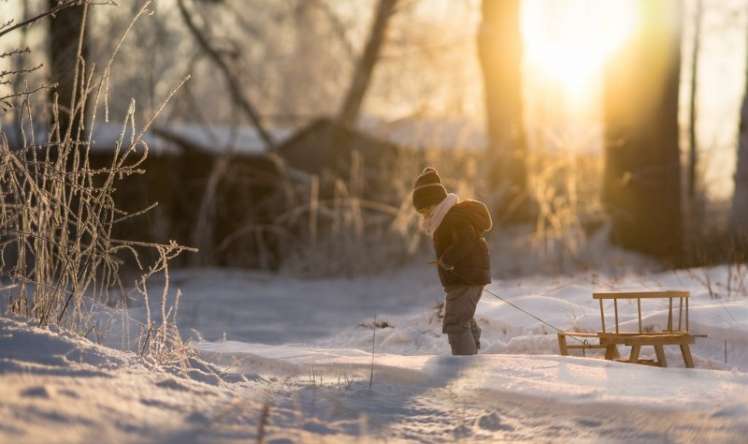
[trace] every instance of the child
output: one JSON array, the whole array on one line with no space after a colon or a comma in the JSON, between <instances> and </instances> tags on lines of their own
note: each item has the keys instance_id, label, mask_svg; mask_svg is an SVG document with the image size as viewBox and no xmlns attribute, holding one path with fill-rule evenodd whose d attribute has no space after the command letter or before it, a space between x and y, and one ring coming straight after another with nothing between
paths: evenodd
<instances>
[{"instance_id":1,"label":"child","mask_svg":"<svg viewBox=\"0 0 748 444\"><path fill-rule=\"evenodd\" d=\"M415 208L423 217L421 227L428 235L432 236L437 259L438 274L446 293L445 312L443 323L443 333L447 334L453 355L476 355L479 348L480 329L474 319L474 314L484 286L490 283L490 266L488 249L483 234L492 228L492 220L485 204L471 200L460 202L458 196L452 193L448 194L436 170L428 167L416 178L412 197Z\"/></svg>"}]
</instances>

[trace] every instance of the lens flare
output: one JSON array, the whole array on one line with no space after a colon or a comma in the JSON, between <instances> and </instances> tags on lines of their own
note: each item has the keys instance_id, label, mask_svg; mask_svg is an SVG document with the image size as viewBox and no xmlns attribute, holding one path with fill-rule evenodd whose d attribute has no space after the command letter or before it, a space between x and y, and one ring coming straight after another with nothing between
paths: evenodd
<instances>
[{"instance_id":1,"label":"lens flare","mask_svg":"<svg viewBox=\"0 0 748 444\"><path fill-rule=\"evenodd\" d=\"M534 75L559 84L566 94L576 97L584 94L587 85L601 75L603 66L612 53L623 44L636 24L636 2L622 0L524 0L522 14L522 30L526 68L532 70Z\"/></svg>"}]
</instances>

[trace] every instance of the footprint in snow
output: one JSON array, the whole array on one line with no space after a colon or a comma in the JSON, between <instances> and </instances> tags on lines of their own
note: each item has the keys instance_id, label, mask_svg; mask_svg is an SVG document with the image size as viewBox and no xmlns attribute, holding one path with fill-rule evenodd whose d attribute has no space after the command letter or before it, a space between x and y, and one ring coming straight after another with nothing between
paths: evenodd
<instances>
[{"instance_id":1,"label":"footprint in snow","mask_svg":"<svg viewBox=\"0 0 748 444\"><path fill-rule=\"evenodd\" d=\"M576 419L576 423L582 426L587 427L594 428L602 426L602 422L598 420L591 419L585 418L578 418L580 419Z\"/></svg>"},{"instance_id":2,"label":"footprint in snow","mask_svg":"<svg viewBox=\"0 0 748 444\"><path fill-rule=\"evenodd\" d=\"M742 415L746 415L748 412L748 408L743 405L735 405L731 406L725 407L716 411L710 415L714 418L729 417L737 417Z\"/></svg>"},{"instance_id":3,"label":"footprint in snow","mask_svg":"<svg viewBox=\"0 0 748 444\"><path fill-rule=\"evenodd\" d=\"M168 410L174 410L174 411L178 410L178 407L169 402L160 399L150 398L141 398L140 401L143 405L156 408Z\"/></svg>"},{"instance_id":4,"label":"footprint in snow","mask_svg":"<svg viewBox=\"0 0 748 444\"><path fill-rule=\"evenodd\" d=\"M324 435L336 433L334 430L321 423L317 422L307 422L303 425L303 429L310 432L319 434Z\"/></svg>"},{"instance_id":5,"label":"footprint in snow","mask_svg":"<svg viewBox=\"0 0 748 444\"><path fill-rule=\"evenodd\" d=\"M215 374L211 373L207 373L198 369L193 369L189 371L189 378L207 384L215 386L219 385L223 382L220 377Z\"/></svg>"},{"instance_id":6,"label":"footprint in snow","mask_svg":"<svg viewBox=\"0 0 748 444\"><path fill-rule=\"evenodd\" d=\"M211 418L203 413L198 411L193 411L185 418L187 422L199 424L207 424L211 422Z\"/></svg>"},{"instance_id":7,"label":"footprint in snow","mask_svg":"<svg viewBox=\"0 0 748 444\"><path fill-rule=\"evenodd\" d=\"M460 425L453 430L453 435L456 439L460 439L470 437L473 433L472 429L469 427L465 425Z\"/></svg>"},{"instance_id":8,"label":"footprint in snow","mask_svg":"<svg viewBox=\"0 0 748 444\"><path fill-rule=\"evenodd\" d=\"M155 385L159 387L179 391L190 391L189 387L173 378L169 378L158 381Z\"/></svg>"},{"instance_id":9,"label":"footprint in snow","mask_svg":"<svg viewBox=\"0 0 748 444\"><path fill-rule=\"evenodd\" d=\"M48 387L41 385L43 386L35 386L29 387L21 391L21 397L28 397L48 399L52 397L51 389L47 388Z\"/></svg>"},{"instance_id":10,"label":"footprint in snow","mask_svg":"<svg viewBox=\"0 0 748 444\"><path fill-rule=\"evenodd\" d=\"M508 424L503 423L501 418L496 412L492 412L481 416L478 420L478 425L481 429L495 431L501 430L506 431L515 431L514 427Z\"/></svg>"},{"instance_id":11,"label":"footprint in snow","mask_svg":"<svg viewBox=\"0 0 748 444\"><path fill-rule=\"evenodd\" d=\"M65 396L70 398L79 399L80 395L74 390L65 388L63 389L58 390L58 393Z\"/></svg>"}]
</instances>

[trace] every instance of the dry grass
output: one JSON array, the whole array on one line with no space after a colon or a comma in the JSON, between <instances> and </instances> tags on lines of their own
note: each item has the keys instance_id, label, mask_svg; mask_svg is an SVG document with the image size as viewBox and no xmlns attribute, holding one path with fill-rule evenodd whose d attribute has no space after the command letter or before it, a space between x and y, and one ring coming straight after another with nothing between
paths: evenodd
<instances>
[{"instance_id":1,"label":"dry grass","mask_svg":"<svg viewBox=\"0 0 748 444\"><path fill-rule=\"evenodd\" d=\"M447 189L461 197L482 200L490 203L494 197L487 182L489 164L480 150L427 150L416 154L403 154L392 171L384 172L395 194L387 197L398 204L389 204L365 200L358 190L362 175L354 165L348 179L334 178L334 197L327 199L319 199L320 181L315 176L305 188L296 192L298 205L279 218L280 223L288 233L299 233L285 249L291 256L285 263L286 271L307 276L333 276L365 274L395 268L430 252L430 242L419 230L419 217L412 207L411 194L413 181L427 164L438 170ZM602 158L597 155L573 153L560 150L533 153L527 158L529 172L527 197L532 203L534 217L519 228L502 225L501 219L488 238L493 239L495 256L514 255L520 252L507 249L507 236L511 237L511 245L521 249L521 254L532 257L533 268L521 272L561 272L576 268L594 268L594 264L586 263L584 256L591 234L603 225L605 220L599 196L599 185L602 179Z\"/></svg>"},{"instance_id":2,"label":"dry grass","mask_svg":"<svg viewBox=\"0 0 748 444\"><path fill-rule=\"evenodd\" d=\"M532 239L535 250L545 264L560 270L582 265L580 255L587 243L590 232L601 224L604 219L603 211L599 196L599 188L602 178L602 159L596 155L577 154L566 152L533 153L528 160L530 198L537 210Z\"/></svg>"},{"instance_id":3,"label":"dry grass","mask_svg":"<svg viewBox=\"0 0 748 444\"><path fill-rule=\"evenodd\" d=\"M354 155L350 175L346 178L328 178L323 182L315 176L301 189L297 190L299 205L289 210L278 218L278 223L286 227L288 232L299 233L283 248L289 255L283 266L287 272L307 276L349 276L377 272L403 263L417 253L421 240L418 230L418 217L410 202L411 174L396 172L391 173L392 182L389 188L396 190L394 196L386 196L389 203L364 197L364 166L359 158ZM320 199L320 191L322 187L332 190L332 196ZM404 157L402 162L396 162L401 168L408 160Z\"/></svg>"},{"instance_id":4,"label":"dry grass","mask_svg":"<svg viewBox=\"0 0 748 444\"><path fill-rule=\"evenodd\" d=\"M12 97L19 106L9 108L22 131L21 140L12 144L4 132L0 133L0 223L3 232L0 247L0 273L13 289L9 292L8 311L38 320L39 325L58 324L86 336L99 327L91 301L116 301L123 310L128 306L119 270L125 255L132 255L143 273L136 285L148 306L147 280L157 274L164 274L168 284L168 261L189 248L173 243L157 244L112 238L113 226L130 218L140 216L153 207L129 214L117 207L112 195L118 187L125 186L128 176L145 173L141 167L149 152L143 136L181 84L173 90L142 128L135 129L136 114L133 102L122 120L122 130L116 142L111 164L102 168L93 168L89 160L94 131L100 114L108 121L112 66L118 50L135 21L148 11L150 3L146 2L116 46L115 51L102 71L82 59L79 45L75 75L76 97L71 104L60 104L55 96L47 123L31 109L47 102L46 87L14 92ZM182 344L175 327L176 307L168 308L166 302L167 284L161 299L161 325L154 326L149 315L140 346L141 354L165 361L182 354ZM141 264L141 252L154 249L158 254L154 264Z\"/></svg>"}]
</instances>

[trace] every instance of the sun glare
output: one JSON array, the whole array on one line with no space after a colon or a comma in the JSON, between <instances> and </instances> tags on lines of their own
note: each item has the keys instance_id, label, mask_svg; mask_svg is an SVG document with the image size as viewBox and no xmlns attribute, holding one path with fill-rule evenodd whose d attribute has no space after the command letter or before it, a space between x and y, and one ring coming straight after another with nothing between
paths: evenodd
<instances>
[{"instance_id":1,"label":"sun glare","mask_svg":"<svg viewBox=\"0 0 748 444\"><path fill-rule=\"evenodd\" d=\"M635 2L627 0L523 0L522 27L526 68L530 69L534 75L559 84L566 94L576 98L583 95L587 85L601 74L604 63L614 50L626 40L635 24L636 10Z\"/></svg>"}]
</instances>

